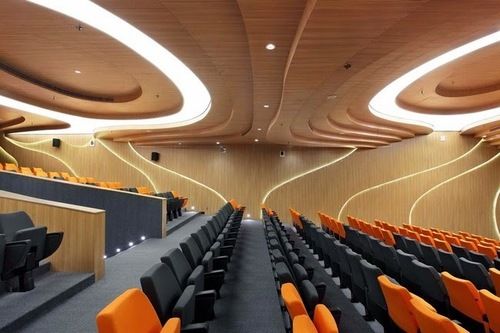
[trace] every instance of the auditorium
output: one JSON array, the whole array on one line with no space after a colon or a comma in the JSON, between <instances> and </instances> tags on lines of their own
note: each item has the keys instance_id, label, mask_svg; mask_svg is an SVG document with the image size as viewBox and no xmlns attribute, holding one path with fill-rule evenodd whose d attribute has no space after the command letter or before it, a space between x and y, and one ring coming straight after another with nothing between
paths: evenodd
<instances>
[{"instance_id":1,"label":"auditorium","mask_svg":"<svg viewBox=\"0 0 500 333\"><path fill-rule=\"evenodd\" d=\"M0 333L466 333L500 333L500 0L1 0L0 5Z\"/></svg>"}]
</instances>

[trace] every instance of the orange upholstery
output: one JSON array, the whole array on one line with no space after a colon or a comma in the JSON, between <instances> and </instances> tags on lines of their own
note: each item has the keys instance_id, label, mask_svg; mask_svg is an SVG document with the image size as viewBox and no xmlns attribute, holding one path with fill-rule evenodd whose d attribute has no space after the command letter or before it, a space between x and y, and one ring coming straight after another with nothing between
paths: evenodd
<instances>
[{"instance_id":1,"label":"orange upholstery","mask_svg":"<svg viewBox=\"0 0 500 333\"><path fill-rule=\"evenodd\" d=\"M100 187L108 188L107 187L107 183L105 182L97 182L96 184ZM68 179L71 177L66 178Z\"/></svg>"},{"instance_id":2,"label":"orange upholstery","mask_svg":"<svg viewBox=\"0 0 500 333\"><path fill-rule=\"evenodd\" d=\"M379 227L375 226L372 226L372 232L374 237L380 240L384 240L384 236L382 232L383 229Z\"/></svg>"},{"instance_id":3,"label":"orange upholstery","mask_svg":"<svg viewBox=\"0 0 500 333\"><path fill-rule=\"evenodd\" d=\"M450 245L447 241L443 241L438 239L434 239L434 243L436 248L448 252L452 253L452 249Z\"/></svg>"},{"instance_id":4,"label":"orange upholstery","mask_svg":"<svg viewBox=\"0 0 500 333\"><path fill-rule=\"evenodd\" d=\"M476 244L475 243L475 242L463 239L460 239L459 242L460 242L460 246L462 246L469 250L478 252L478 249Z\"/></svg>"},{"instance_id":5,"label":"orange upholstery","mask_svg":"<svg viewBox=\"0 0 500 333\"><path fill-rule=\"evenodd\" d=\"M175 318L170 318L165 324L160 333L180 333L181 331L181 322L180 318L173 317Z\"/></svg>"},{"instance_id":6,"label":"orange upholstery","mask_svg":"<svg viewBox=\"0 0 500 333\"><path fill-rule=\"evenodd\" d=\"M43 177L47 178L48 176L48 174L44 171L40 169L41 170L36 170L35 173L35 175L39 177Z\"/></svg>"},{"instance_id":7,"label":"orange upholstery","mask_svg":"<svg viewBox=\"0 0 500 333\"><path fill-rule=\"evenodd\" d=\"M400 229L400 234L403 236L407 237L408 236L408 232L411 230L404 228L400 228L399 231Z\"/></svg>"},{"instance_id":8,"label":"orange upholstery","mask_svg":"<svg viewBox=\"0 0 500 333\"><path fill-rule=\"evenodd\" d=\"M417 322L419 327L420 333L434 333L438 332L443 333L464 333L468 332L448 318L437 313L429 308L429 304L420 298L413 298L409 301L412 307L412 311Z\"/></svg>"},{"instance_id":9,"label":"orange upholstery","mask_svg":"<svg viewBox=\"0 0 500 333\"><path fill-rule=\"evenodd\" d=\"M108 188L117 189L122 188L123 186L121 182L107 182L107 184Z\"/></svg>"},{"instance_id":10,"label":"orange upholstery","mask_svg":"<svg viewBox=\"0 0 500 333\"><path fill-rule=\"evenodd\" d=\"M431 236L432 238L432 231L429 229L422 228L420 234L423 235Z\"/></svg>"},{"instance_id":11,"label":"orange upholstery","mask_svg":"<svg viewBox=\"0 0 500 333\"><path fill-rule=\"evenodd\" d=\"M58 177L56 178L61 178L61 175L57 172L48 172L48 176L49 178L53 178Z\"/></svg>"},{"instance_id":12,"label":"orange upholstery","mask_svg":"<svg viewBox=\"0 0 500 333\"><path fill-rule=\"evenodd\" d=\"M66 180L70 182L77 183L78 183L78 179L75 177L70 176L70 178L69 176Z\"/></svg>"},{"instance_id":13,"label":"orange upholstery","mask_svg":"<svg viewBox=\"0 0 500 333\"><path fill-rule=\"evenodd\" d=\"M459 231L459 234L463 236L465 239L465 237L469 237L472 235L468 232L462 231Z\"/></svg>"},{"instance_id":14,"label":"orange upholstery","mask_svg":"<svg viewBox=\"0 0 500 333\"><path fill-rule=\"evenodd\" d=\"M459 233L452 233L452 236L457 237L459 239L465 239L465 236Z\"/></svg>"},{"instance_id":15,"label":"orange upholstery","mask_svg":"<svg viewBox=\"0 0 500 333\"><path fill-rule=\"evenodd\" d=\"M152 192L148 187L144 186L140 187L138 187L136 188L138 193L148 195L152 193Z\"/></svg>"},{"instance_id":16,"label":"orange upholstery","mask_svg":"<svg viewBox=\"0 0 500 333\"><path fill-rule=\"evenodd\" d=\"M335 224L336 224L338 233L341 238L345 239L346 237L346 232L344 226L344 224L337 220L333 218L332 219Z\"/></svg>"},{"instance_id":17,"label":"orange upholstery","mask_svg":"<svg viewBox=\"0 0 500 333\"><path fill-rule=\"evenodd\" d=\"M65 172L61 172L60 174L62 178L66 179L70 177L71 175L69 173Z\"/></svg>"},{"instance_id":18,"label":"orange upholstery","mask_svg":"<svg viewBox=\"0 0 500 333\"><path fill-rule=\"evenodd\" d=\"M290 214L291 214L292 222L294 226L300 229L303 229L303 227L302 223L300 219L300 213L294 209L293 208L289 208Z\"/></svg>"},{"instance_id":19,"label":"orange upholstery","mask_svg":"<svg viewBox=\"0 0 500 333\"><path fill-rule=\"evenodd\" d=\"M443 272L441 275L442 279L449 296L451 306L468 317L484 325L485 308L480 298L478 291L471 281L457 278L447 272Z\"/></svg>"},{"instance_id":20,"label":"orange upholstery","mask_svg":"<svg viewBox=\"0 0 500 333\"><path fill-rule=\"evenodd\" d=\"M281 286L281 295L282 297L288 312L292 320L297 316L302 315L308 315L305 307L299 293L293 284L289 283L286 283Z\"/></svg>"},{"instance_id":21,"label":"orange upholstery","mask_svg":"<svg viewBox=\"0 0 500 333\"><path fill-rule=\"evenodd\" d=\"M433 238L438 239L444 241L445 241L445 239L444 235L440 232L434 232L433 230L432 234Z\"/></svg>"},{"instance_id":22,"label":"orange upholstery","mask_svg":"<svg viewBox=\"0 0 500 333\"><path fill-rule=\"evenodd\" d=\"M382 222L383 221L378 220L374 220L375 225L381 228L385 227L384 226Z\"/></svg>"},{"instance_id":23,"label":"orange upholstery","mask_svg":"<svg viewBox=\"0 0 500 333\"><path fill-rule=\"evenodd\" d=\"M323 304L319 304L315 306L314 317L314 325L319 333L339 333L338 329L337 324L333 316L328 308Z\"/></svg>"},{"instance_id":24,"label":"orange upholstery","mask_svg":"<svg viewBox=\"0 0 500 333\"><path fill-rule=\"evenodd\" d=\"M87 183L87 178L85 177L77 177L77 179L78 183L85 184Z\"/></svg>"},{"instance_id":25,"label":"orange upholstery","mask_svg":"<svg viewBox=\"0 0 500 333\"><path fill-rule=\"evenodd\" d=\"M2 163L0 163L0 170L4 170L4 168Z\"/></svg>"},{"instance_id":26,"label":"orange upholstery","mask_svg":"<svg viewBox=\"0 0 500 333\"><path fill-rule=\"evenodd\" d=\"M381 230L383 237L384 243L391 246L395 246L396 242L395 241L395 237L394 239L393 233L388 230L383 229Z\"/></svg>"},{"instance_id":27,"label":"orange upholstery","mask_svg":"<svg viewBox=\"0 0 500 333\"><path fill-rule=\"evenodd\" d=\"M407 232L407 237L414 239L418 241L420 241L420 236L417 232L409 230Z\"/></svg>"},{"instance_id":28,"label":"orange upholstery","mask_svg":"<svg viewBox=\"0 0 500 333\"><path fill-rule=\"evenodd\" d=\"M475 245L479 244L480 240L476 239L478 238L470 237L465 237L465 240L469 241L475 244Z\"/></svg>"},{"instance_id":29,"label":"orange upholstery","mask_svg":"<svg viewBox=\"0 0 500 333\"><path fill-rule=\"evenodd\" d=\"M308 315L298 315L293 319L292 328L292 332L295 333L318 333L318 331Z\"/></svg>"},{"instance_id":30,"label":"orange upholstery","mask_svg":"<svg viewBox=\"0 0 500 333\"><path fill-rule=\"evenodd\" d=\"M495 268L490 268L489 270L490 276L496 292L497 296L500 296L500 270L499 270Z\"/></svg>"},{"instance_id":31,"label":"orange upholstery","mask_svg":"<svg viewBox=\"0 0 500 333\"><path fill-rule=\"evenodd\" d=\"M414 225L412 226L413 228L412 230L419 234L423 233L422 232L422 228L418 226Z\"/></svg>"},{"instance_id":32,"label":"orange upholstery","mask_svg":"<svg viewBox=\"0 0 500 333\"><path fill-rule=\"evenodd\" d=\"M487 256L492 260L496 258L497 256L497 252L495 246L491 245L484 245L480 243L481 244L477 244L478 252L483 254Z\"/></svg>"},{"instance_id":33,"label":"orange upholstery","mask_svg":"<svg viewBox=\"0 0 500 333\"><path fill-rule=\"evenodd\" d=\"M8 171L17 172L19 171L17 165L12 163L5 163L4 166L4 170Z\"/></svg>"},{"instance_id":34,"label":"orange upholstery","mask_svg":"<svg viewBox=\"0 0 500 333\"><path fill-rule=\"evenodd\" d=\"M433 238L430 236L423 234L421 234L420 237L421 242L425 244L430 245L434 247L435 247L435 243Z\"/></svg>"},{"instance_id":35,"label":"orange upholstery","mask_svg":"<svg viewBox=\"0 0 500 333\"><path fill-rule=\"evenodd\" d=\"M30 168L26 167L20 167L19 169L22 174L29 175L34 175L34 174L31 170Z\"/></svg>"},{"instance_id":36,"label":"orange upholstery","mask_svg":"<svg viewBox=\"0 0 500 333\"><path fill-rule=\"evenodd\" d=\"M179 332L180 328L180 320L176 317L172 323L168 323L164 326L172 330L166 331L162 330L161 324L153 307L144 293L135 287L126 291L119 296L98 313L96 319L98 333L127 333L131 332L138 333L154 333Z\"/></svg>"},{"instance_id":37,"label":"orange upholstery","mask_svg":"<svg viewBox=\"0 0 500 333\"><path fill-rule=\"evenodd\" d=\"M90 183L96 183L96 179L92 177L85 177L87 178L87 182Z\"/></svg>"},{"instance_id":38,"label":"orange upholstery","mask_svg":"<svg viewBox=\"0 0 500 333\"><path fill-rule=\"evenodd\" d=\"M239 207L239 205L237 201L233 198L232 200L231 198L229 202L233 208L234 209L238 209ZM178 196L176 195L175 195L172 191L172 195L173 193L176 198Z\"/></svg>"},{"instance_id":39,"label":"orange upholstery","mask_svg":"<svg viewBox=\"0 0 500 333\"><path fill-rule=\"evenodd\" d=\"M412 309L410 303L412 296L407 289L399 285L392 283L385 275L381 275L377 278L380 285L387 304L389 314L394 323L400 328L407 333L418 333L418 325L412 313Z\"/></svg>"},{"instance_id":40,"label":"orange upholstery","mask_svg":"<svg viewBox=\"0 0 500 333\"><path fill-rule=\"evenodd\" d=\"M480 296L482 301L484 305L488 320L490 330L496 333L500 333L500 297L496 296L489 291L485 289L480 291Z\"/></svg>"},{"instance_id":41,"label":"orange upholstery","mask_svg":"<svg viewBox=\"0 0 500 333\"><path fill-rule=\"evenodd\" d=\"M412 230L413 232L413 226L408 224L403 224L403 226L402 224L403 228L407 229L408 230Z\"/></svg>"},{"instance_id":42,"label":"orange upholstery","mask_svg":"<svg viewBox=\"0 0 500 333\"><path fill-rule=\"evenodd\" d=\"M452 244L459 246L461 246L460 243L459 238L458 238L454 236L446 235L445 233L445 237L444 235L446 241L451 245Z\"/></svg>"}]
</instances>

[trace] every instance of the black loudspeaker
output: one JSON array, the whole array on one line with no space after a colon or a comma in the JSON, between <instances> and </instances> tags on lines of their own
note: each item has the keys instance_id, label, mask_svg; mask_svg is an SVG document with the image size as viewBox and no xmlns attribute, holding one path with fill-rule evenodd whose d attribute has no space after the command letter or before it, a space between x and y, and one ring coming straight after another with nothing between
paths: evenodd
<instances>
[{"instance_id":1,"label":"black loudspeaker","mask_svg":"<svg viewBox=\"0 0 500 333\"><path fill-rule=\"evenodd\" d=\"M159 161L160 157L160 154L157 152L152 152L151 155L151 160L154 161Z\"/></svg>"},{"instance_id":2,"label":"black loudspeaker","mask_svg":"<svg viewBox=\"0 0 500 333\"><path fill-rule=\"evenodd\" d=\"M52 141L52 146L55 147L59 148L61 144L61 140L57 138L53 138Z\"/></svg>"}]
</instances>

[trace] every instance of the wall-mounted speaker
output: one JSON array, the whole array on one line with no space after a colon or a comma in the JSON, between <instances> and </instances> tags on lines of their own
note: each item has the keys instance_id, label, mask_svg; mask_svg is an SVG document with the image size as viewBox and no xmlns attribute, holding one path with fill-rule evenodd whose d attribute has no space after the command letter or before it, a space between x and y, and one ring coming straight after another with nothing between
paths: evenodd
<instances>
[{"instance_id":1,"label":"wall-mounted speaker","mask_svg":"<svg viewBox=\"0 0 500 333\"><path fill-rule=\"evenodd\" d=\"M59 148L61 144L61 140L57 138L53 138L52 141L52 146L58 148Z\"/></svg>"},{"instance_id":2,"label":"wall-mounted speaker","mask_svg":"<svg viewBox=\"0 0 500 333\"><path fill-rule=\"evenodd\" d=\"M159 161L160 157L160 154L157 152L152 152L151 155L151 160L154 161Z\"/></svg>"}]
</instances>

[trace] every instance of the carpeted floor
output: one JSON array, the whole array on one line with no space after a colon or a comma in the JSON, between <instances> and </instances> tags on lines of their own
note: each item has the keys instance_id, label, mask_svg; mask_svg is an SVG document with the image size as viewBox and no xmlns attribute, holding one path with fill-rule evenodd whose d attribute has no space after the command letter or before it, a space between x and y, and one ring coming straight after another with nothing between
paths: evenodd
<instances>
[{"instance_id":1,"label":"carpeted floor","mask_svg":"<svg viewBox=\"0 0 500 333\"><path fill-rule=\"evenodd\" d=\"M98 281L93 285L60 305L50 312L40 317L18 331L25 333L34 332L68 333L83 333L96 332L95 319L96 314L108 303L128 288L140 287L139 277L154 264L158 262L161 255L171 248L177 247L180 241L199 229L211 216L200 215L164 239L149 239L140 244L106 260L106 273L104 278Z\"/></svg>"},{"instance_id":2,"label":"carpeted floor","mask_svg":"<svg viewBox=\"0 0 500 333\"><path fill-rule=\"evenodd\" d=\"M341 333L374 333L372 329L354 306L334 282L331 276L324 269L313 255L307 248L302 240L292 231L291 232L296 247L300 248L301 252L306 258L305 262L307 266L314 268L314 276L312 282L315 283L324 282L327 286L327 290L325 298L325 304L329 306L336 306L342 310L342 317L338 328Z\"/></svg>"},{"instance_id":3,"label":"carpeted floor","mask_svg":"<svg viewBox=\"0 0 500 333\"><path fill-rule=\"evenodd\" d=\"M268 252L263 226L260 221L250 220L243 220L237 244L234 250L229 270L226 274L225 283L221 290L221 298L217 300L215 305L216 319L210 322L210 333L252 333L256 332L263 333L281 333L285 332L282 316Z\"/></svg>"}]
</instances>

